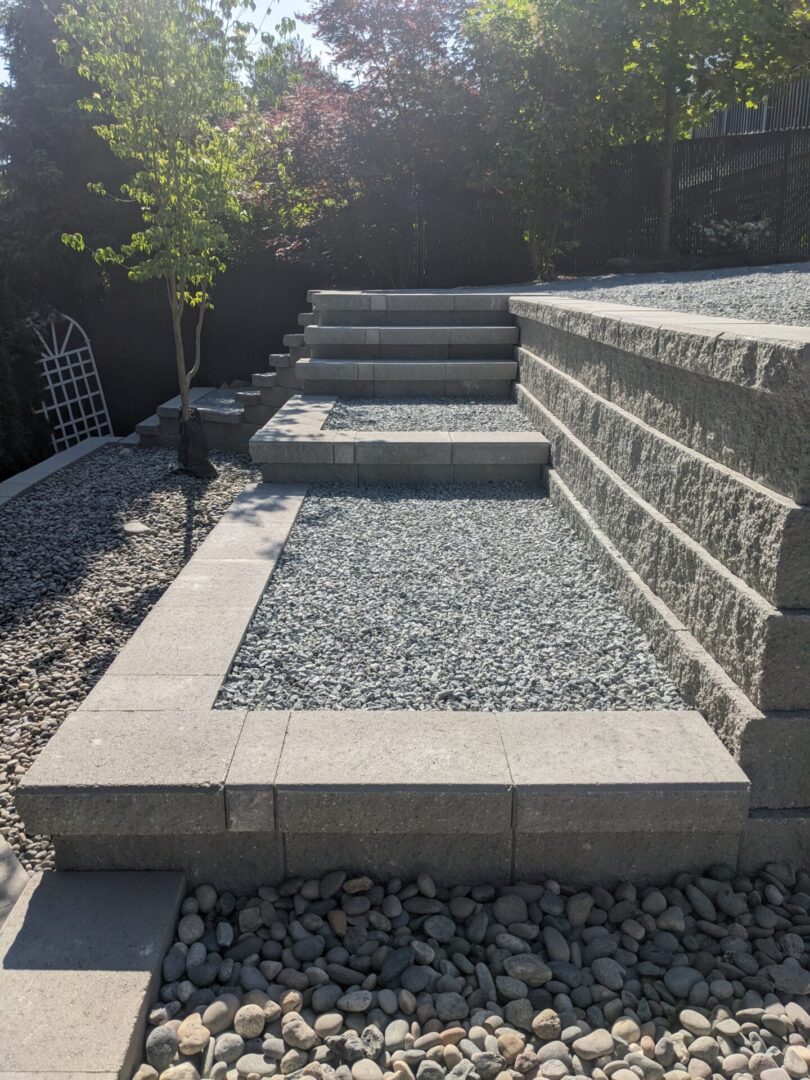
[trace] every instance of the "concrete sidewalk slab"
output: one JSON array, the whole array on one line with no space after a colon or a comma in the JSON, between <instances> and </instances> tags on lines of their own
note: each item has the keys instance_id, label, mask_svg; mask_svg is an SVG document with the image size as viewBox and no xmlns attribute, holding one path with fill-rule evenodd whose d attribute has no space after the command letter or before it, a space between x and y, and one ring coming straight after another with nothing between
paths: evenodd
<instances>
[{"instance_id":1,"label":"concrete sidewalk slab","mask_svg":"<svg viewBox=\"0 0 810 1080\"><path fill-rule=\"evenodd\" d=\"M181 873L91 873L49 872L32 878L0 934L0 1062L0 1080L75 1080L79 1077L129 1079L141 1051L146 1011L158 984L163 953L171 942L185 881Z\"/></svg>"}]
</instances>

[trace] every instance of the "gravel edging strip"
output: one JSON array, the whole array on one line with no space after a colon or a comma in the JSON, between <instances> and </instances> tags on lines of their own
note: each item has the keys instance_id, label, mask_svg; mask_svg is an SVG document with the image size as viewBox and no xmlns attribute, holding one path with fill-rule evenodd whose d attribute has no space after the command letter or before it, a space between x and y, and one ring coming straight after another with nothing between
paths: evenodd
<instances>
[{"instance_id":1,"label":"gravel edging strip","mask_svg":"<svg viewBox=\"0 0 810 1080\"><path fill-rule=\"evenodd\" d=\"M0 506L23 493L60 470L105 446L120 441L117 436L91 436L77 444L53 455L19 473L0 482Z\"/></svg>"}]
</instances>

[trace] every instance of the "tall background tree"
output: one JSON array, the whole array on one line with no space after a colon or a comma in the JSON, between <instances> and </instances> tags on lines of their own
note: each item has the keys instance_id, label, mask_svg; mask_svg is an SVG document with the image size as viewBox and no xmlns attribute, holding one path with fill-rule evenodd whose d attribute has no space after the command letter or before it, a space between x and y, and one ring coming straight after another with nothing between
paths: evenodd
<instances>
[{"instance_id":1,"label":"tall background tree","mask_svg":"<svg viewBox=\"0 0 810 1080\"><path fill-rule=\"evenodd\" d=\"M591 66L594 48L622 44L622 63L609 67L609 78L601 83L601 97L611 117L610 137L614 142L650 141L658 147L659 159L657 256L664 258L670 254L673 159L675 144L724 108L740 103L756 106L785 80L810 73L810 3L806 0L607 0L601 7L589 0L540 0L540 4L564 9L569 28L567 40L580 43L578 67L584 74ZM617 17L606 23L603 10L612 9ZM609 42L605 32L622 36Z\"/></svg>"},{"instance_id":2,"label":"tall background tree","mask_svg":"<svg viewBox=\"0 0 810 1080\"><path fill-rule=\"evenodd\" d=\"M78 72L92 84L92 94L81 103L97 120L94 130L130 173L113 196L136 206L142 223L121 246L95 248L95 261L126 266L129 278L136 282L158 279L164 281L170 312L180 398L180 467L203 477L215 473L206 452L202 426L188 399L191 384L200 367L203 320L210 306L213 281L225 268L232 228L247 215L244 206L255 171L254 147L258 122L240 77L250 62L248 46L254 30L226 0L89 0L80 7L65 5L57 20L64 35L58 47L68 59L78 51ZM193 359L187 363L183 316L193 311ZM87 242L80 232L63 237L70 246L83 251ZM109 194L102 183L93 186L98 195Z\"/></svg>"}]
</instances>

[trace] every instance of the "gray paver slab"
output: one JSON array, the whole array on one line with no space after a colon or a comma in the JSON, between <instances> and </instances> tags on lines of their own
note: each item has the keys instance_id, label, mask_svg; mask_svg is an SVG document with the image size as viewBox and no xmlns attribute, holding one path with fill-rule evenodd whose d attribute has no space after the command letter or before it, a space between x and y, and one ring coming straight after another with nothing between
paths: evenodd
<instances>
[{"instance_id":1,"label":"gray paver slab","mask_svg":"<svg viewBox=\"0 0 810 1080\"><path fill-rule=\"evenodd\" d=\"M108 1076L129 1080L143 1036L145 1012L159 975L163 954L171 941L177 912L184 892L183 876L178 873L58 873L39 874L31 880L0 934L0 999L6 1006L0 1010L0 1076L31 1076L43 1080L64 1074Z\"/></svg>"},{"instance_id":2,"label":"gray paver slab","mask_svg":"<svg viewBox=\"0 0 810 1080\"><path fill-rule=\"evenodd\" d=\"M193 610L168 606L154 608L120 652L108 670L115 675L170 675L209 676L226 674L241 642L255 605L254 601L224 610L213 605Z\"/></svg>"},{"instance_id":3,"label":"gray paver slab","mask_svg":"<svg viewBox=\"0 0 810 1080\"><path fill-rule=\"evenodd\" d=\"M304 833L361 832L391 832L492 833L508 831L511 826L511 780L501 738L491 714L466 712L461 718L445 712L324 711L292 712L276 777L276 818L283 831Z\"/></svg>"},{"instance_id":4,"label":"gray paver slab","mask_svg":"<svg viewBox=\"0 0 810 1080\"><path fill-rule=\"evenodd\" d=\"M449 433L443 432L395 432L357 431L355 435L355 459L358 465L449 465L451 461L451 445Z\"/></svg>"},{"instance_id":5,"label":"gray paver slab","mask_svg":"<svg viewBox=\"0 0 810 1080\"><path fill-rule=\"evenodd\" d=\"M221 682L221 676L189 676L115 675L108 672L99 681L80 706L81 710L104 711L157 711L207 709L214 704Z\"/></svg>"},{"instance_id":6,"label":"gray paver slab","mask_svg":"<svg viewBox=\"0 0 810 1080\"><path fill-rule=\"evenodd\" d=\"M242 832L259 832L275 829L275 812L274 783L287 729L289 714L287 710L250 712L245 720L227 776L225 792L228 830Z\"/></svg>"},{"instance_id":7,"label":"gray paver slab","mask_svg":"<svg viewBox=\"0 0 810 1080\"><path fill-rule=\"evenodd\" d=\"M216 832L226 829L224 790L225 781L246 714L245 710L217 711L199 710L186 712L77 712L65 721L31 767L18 788L18 805L31 832L61 835L94 833L141 834Z\"/></svg>"}]
</instances>

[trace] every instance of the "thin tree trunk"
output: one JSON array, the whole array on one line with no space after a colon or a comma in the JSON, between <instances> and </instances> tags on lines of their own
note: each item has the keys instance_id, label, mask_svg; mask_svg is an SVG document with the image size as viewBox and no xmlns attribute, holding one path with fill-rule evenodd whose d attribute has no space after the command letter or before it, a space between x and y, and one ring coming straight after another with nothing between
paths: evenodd
<instances>
[{"instance_id":1,"label":"thin tree trunk","mask_svg":"<svg viewBox=\"0 0 810 1080\"><path fill-rule=\"evenodd\" d=\"M672 208L674 150L676 131L677 107L674 82L666 87L666 95L663 140L660 149L660 168L658 222L656 254L659 259L666 259L671 252Z\"/></svg>"},{"instance_id":2,"label":"thin tree trunk","mask_svg":"<svg viewBox=\"0 0 810 1080\"><path fill-rule=\"evenodd\" d=\"M184 346L182 336L182 302L178 299L176 281L173 276L167 277L167 285L171 310L176 363L181 403L181 418L187 421L190 416L189 383L186 370Z\"/></svg>"},{"instance_id":3,"label":"thin tree trunk","mask_svg":"<svg viewBox=\"0 0 810 1080\"><path fill-rule=\"evenodd\" d=\"M660 148L660 173L656 256L661 259L667 258L671 252L672 209L674 149L677 132L677 71L680 54L680 18L681 0L671 0L669 20L669 47L663 75L664 81L664 107L662 141Z\"/></svg>"}]
</instances>

